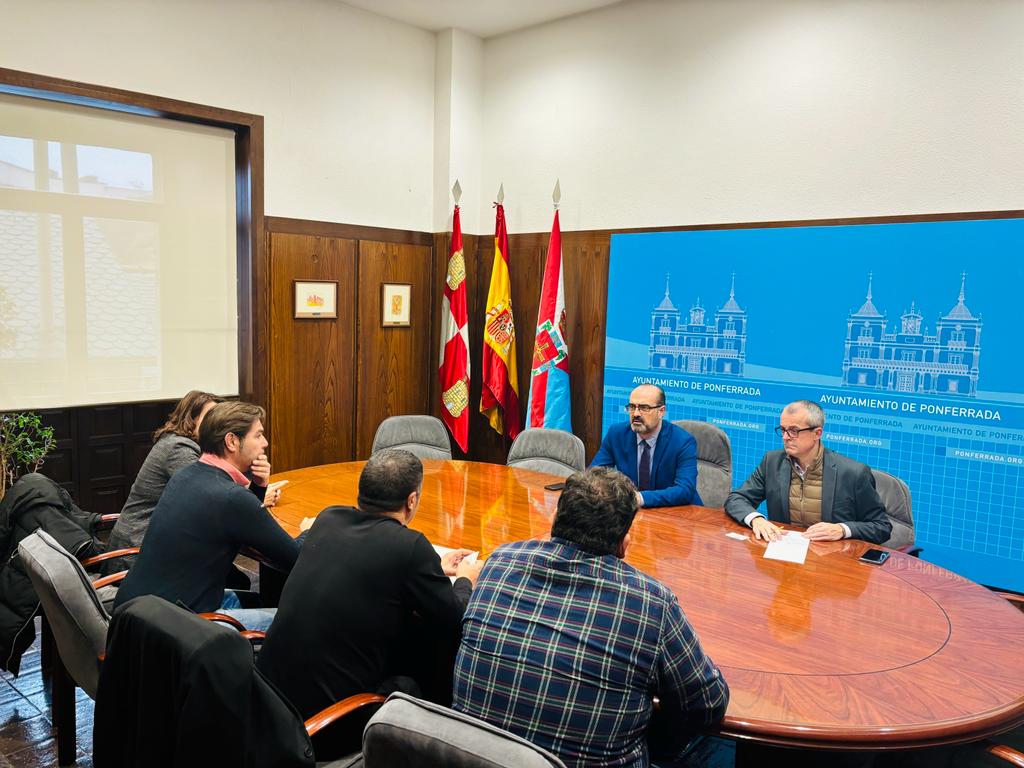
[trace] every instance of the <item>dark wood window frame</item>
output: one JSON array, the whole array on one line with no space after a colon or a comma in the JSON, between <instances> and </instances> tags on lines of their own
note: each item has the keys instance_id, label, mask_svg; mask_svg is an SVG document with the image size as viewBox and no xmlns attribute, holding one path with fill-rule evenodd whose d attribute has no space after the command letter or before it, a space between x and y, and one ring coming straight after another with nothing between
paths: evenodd
<instances>
[{"instance_id":1,"label":"dark wood window frame","mask_svg":"<svg viewBox=\"0 0 1024 768\"><path fill-rule=\"evenodd\" d=\"M262 116L102 86L0 68L0 93L102 109L117 112L209 126L230 130L234 134L235 160L239 394L242 399L266 405L268 377L266 341L269 336L269 316L266 305L268 272L265 257L263 192L264 188L264 129Z\"/></svg>"}]
</instances>

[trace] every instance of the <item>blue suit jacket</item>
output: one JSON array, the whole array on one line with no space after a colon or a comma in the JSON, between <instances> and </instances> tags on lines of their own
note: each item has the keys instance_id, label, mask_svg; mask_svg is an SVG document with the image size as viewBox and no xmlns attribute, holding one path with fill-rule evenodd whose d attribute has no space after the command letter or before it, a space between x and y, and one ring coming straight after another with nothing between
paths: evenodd
<instances>
[{"instance_id":1,"label":"blue suit jacket","mask_svg":"<svg viewBox=\"0 0 1024 768\"><path fill-rule=\"evenodd\" d=\"M697 448L695 439L686 431L668 421L663 421L652 460L650 489L642 492L645 507L703 505L697 490ZM614 424L606 434L590 466L612 466L627 476L637 485L638 479L636 436L628 421Z\"/></svg>"}]
</instances>

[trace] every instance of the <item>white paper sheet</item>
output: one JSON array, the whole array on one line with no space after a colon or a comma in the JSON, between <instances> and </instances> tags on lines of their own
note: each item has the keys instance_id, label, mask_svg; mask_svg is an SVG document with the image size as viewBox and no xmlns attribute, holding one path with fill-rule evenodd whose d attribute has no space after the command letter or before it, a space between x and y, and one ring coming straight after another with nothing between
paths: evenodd
<instances>
[{"instance_id":1,"label":"white paper sheet","mask_svg":"<svg viewBox=\"0 0 1024 768\"><path fill-rule=\"evenodd\" d=\"M433 547L440 557L442 557L449 552L454 551L456 548L449 548L434 544ZM468 562L474 562L478 559L479 551L473 551L464 558ZM454 584L456 577L449 577L452 583Z\"/></svg>"},{"instance_id":2,"label":"white paper sheet","mask_svg":"<svg viewBox=\"0 0 1024 768\"><path fill-rule=\"evenodd\" d=\"M810 541L799 532L789 531L779 540L768 544L764 554L764 558L804 564Z\"/></svg>"}]
</instances>

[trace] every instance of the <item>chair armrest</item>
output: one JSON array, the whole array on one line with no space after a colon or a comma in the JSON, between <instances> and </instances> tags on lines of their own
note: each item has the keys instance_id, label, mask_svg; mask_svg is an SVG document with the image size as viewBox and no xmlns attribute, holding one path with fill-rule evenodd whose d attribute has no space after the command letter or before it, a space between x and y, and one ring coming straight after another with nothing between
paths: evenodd
<instances>
[{"instance_id":1,"label":"chair armrest","mask_svg":"<svg viewBox=\"0 0 1024 768\"><path fill-rule=\"evenodd\" d=\"M199 617L209 621L225 623L229 625L240 632L247 631L242 623L232 616L223 613L215 612L198 613Z\"/></svg>"},{"instance_id":2,"label":"chair armrest","mask_svg":"<svg viewBox=\"0 0 1024 768\"><path fill-rule=\"evenodd\" d=\"M95 526L96 530L104 530L108 528L112 528L120 516L120 513L113 513L111 514L107 514L101 515L99 520Z\"/></svg>"},{"instance_id":3,"label":"chair armrest","mask_svg":"<svg viewBox=\"0 0 1024 768\"><path fill-rule=\"evenodd\" d=\"M309 736L313 736L328 725L347 715L368 705L384 703L386 697L378 694L361 693L350 696L345 699L330 706L306 720L304 724Z\"/></svg>"},{"instance_id":4,"label":"chair armrest","mask_svg":"<svg viewBox=\"0 0 1024 768\"><path fill-rule=\"evenodd\" d=\"M265 640L266 632L250 630L243 630L239 632L242 637L250 641L251 644L255 645L260 644Z\"/></svg>"},{"instance_id":5,"label":"chair armrest","mask_svg":"<svg viewBox=\"0 0 1024 768\"><path fill-rule=\"evenodd\" d=\"M92 586L96 591L103 587L118 583L124 579L127 575L129 571L125 570L120 572L103 577L92 582Z\"/></svg>"},{"instance_id":6,"label":"chair armrest","mask_svg":"<svg viewBox=\"0 0 1024 768\"><path fill-rule=\"evenodd\" d=\"M107 560L134 554L140 553L140 547L130 547L111 551L90 557L80 562L83 568L88 568L94 565Z\"/></svg>"},{"instance_id":7,"label":"chair armrest","mask_svg":"<svg viewBox=\"0 0 1024 768\"><path fill-rule=\"evenodd\" d=\"M993 590L994 594L1008 601L1016 607L1024 611L1024 595L996 590Z\"/></svg>"},{"instance_id":8,"label":"chair armrest","mask_svg":"<svg viewBox=\"0 0 1024 768\"><path fill-rule=\"evenodd\" d=\"M989 742L985 747L985 751L1008 762L1010 764L1019 768L1024 768L1024 754L1006 745L993 743Z\"/></svg>"}]
</instances>

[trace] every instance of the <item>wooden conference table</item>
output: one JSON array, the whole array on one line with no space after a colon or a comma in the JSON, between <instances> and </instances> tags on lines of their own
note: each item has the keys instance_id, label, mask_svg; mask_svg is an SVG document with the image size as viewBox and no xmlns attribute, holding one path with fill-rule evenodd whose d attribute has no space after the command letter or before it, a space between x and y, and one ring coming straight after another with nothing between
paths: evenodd
<instances>
[{"instance_id":1,"label":"wooden conference table","mask_svg":"<svg viewBox=\"0 0 1024 768\"><path fill-rule=\"evenodd\" d=\"M924 561L896 552L880 567L856 560L868 544L853 540L812 544L804 565L762 559L764 544L725 537L727 531L750 533L719 510L697 507L642 510L632 528L627 561L672 588L710 656L719 664L731 688L731 699L721 734L775 744L832 749L883 749L955 743L990 736L1024 723L1024 614L984 588ZM476 462L426 461L423 497L411 527L423 532L432 543L481 551L483 557L505 542L548 536L559 493L543 490L558 477ZM308 468L275 475L273 479L290 481L273 513L285 529L297 536L299 521L333 504L355 505L362 461Z\"/></svg>"}]
</instances>

